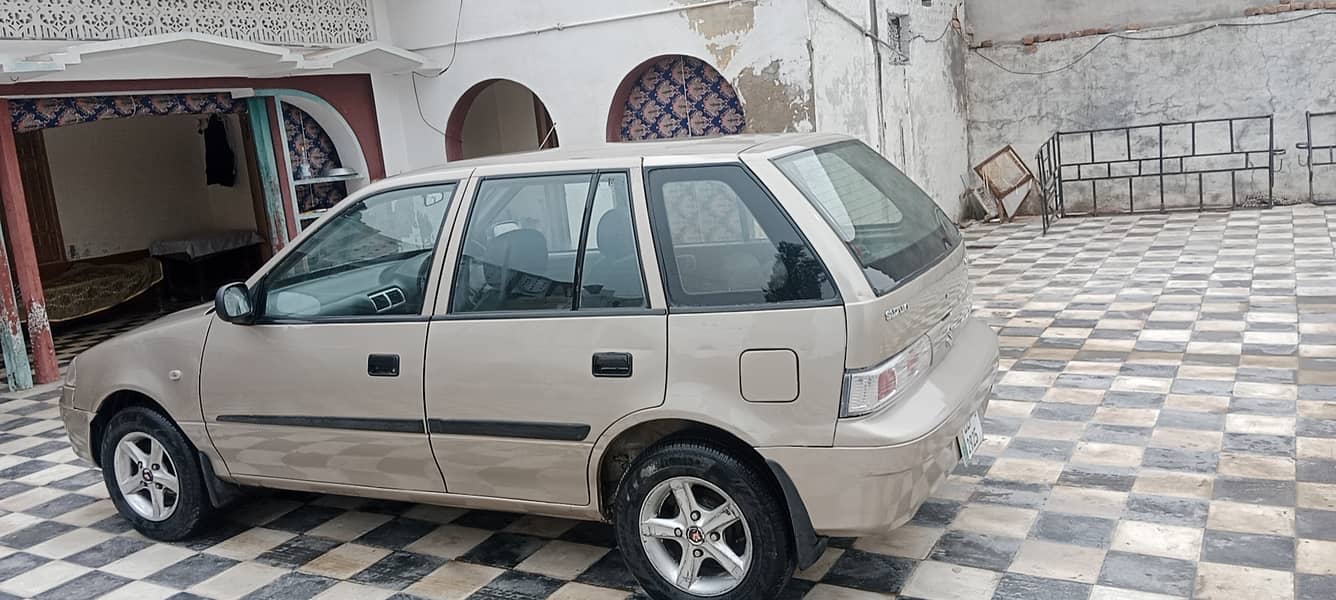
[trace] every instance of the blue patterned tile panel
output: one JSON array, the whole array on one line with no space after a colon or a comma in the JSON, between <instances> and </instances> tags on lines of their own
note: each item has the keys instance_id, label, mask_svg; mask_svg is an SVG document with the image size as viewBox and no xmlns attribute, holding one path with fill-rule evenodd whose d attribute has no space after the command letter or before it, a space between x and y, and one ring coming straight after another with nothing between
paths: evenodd
<instances>
[{"instance_id":1,"label":"blue patterned tile panel","mask_svg":"<svg viewBox=\"0 0 1336 600\"><path fill-rule=\"evenodd\" d=\"M622 141L735 134L742 133L746 124L744 112L735 89L717 70L701 60L684 56L672 56L655 62L648 66L634 83L626 102L620 130Z\"/></svg>"}]
</instances>

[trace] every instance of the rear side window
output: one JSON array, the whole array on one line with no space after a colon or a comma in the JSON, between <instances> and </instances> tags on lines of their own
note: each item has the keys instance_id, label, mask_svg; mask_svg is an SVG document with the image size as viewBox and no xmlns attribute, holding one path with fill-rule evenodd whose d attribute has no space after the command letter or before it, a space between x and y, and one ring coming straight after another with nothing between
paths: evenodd
<instances>
[{"instance_id":1,"label":"rear side window","mask_svg":"<svg viewBox=\"0 0 1336 600\"><path fill-rule=\"evenodd\" d=\"M485 179L479 187L466 229L453 295L453 313L591 310L646 307L645 292L635 240L627 175L621 171Z\"/></svg>"},{"instance_id":2,"label":"rear side window","mask_svg":"<svg viewBox=\"0 0 1336 600\"><path fill-rule=\"evenodd\" d=\"M768 193L739 165L653 169L648 176L656 242L663 259L668 295L675 306L697 307L764 305L798 302L817 302L835 299L837 294L822 263Z\"/></svg>"},{"instance_id":3,"label":"rear side window","mask_svg":"<svg viewBox=\"0 0 1336 600\"><path fill-rule=\"evenodd\" d=\"M850 141L800 152L777 159L775 164L819 210L860 262L871 286L879 295L887 293L931 266L958 246L961 240L959 232L926 193L880 155L862 143Z\"/></svg>"}]
</instances>

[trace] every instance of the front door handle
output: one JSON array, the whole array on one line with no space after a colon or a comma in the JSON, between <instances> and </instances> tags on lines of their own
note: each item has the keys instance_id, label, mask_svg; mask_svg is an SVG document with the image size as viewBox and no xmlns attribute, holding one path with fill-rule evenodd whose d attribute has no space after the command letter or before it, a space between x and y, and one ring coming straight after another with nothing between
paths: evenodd
<instances>
[{"instance_id":1,"label":"front door handle","mask_svg":"<svg viewBox=\"0 0 1336 600\"><path fill-rule=\"evenodd\" d=\"M374 377L397 377L400 373L400 357L396 354L369 354L367 362L367 374Z\"/></svg>"},{"instance_id":2,"label":"front door handle","mask_svg":"<svg viewBox=\"0 0 1336 600\"><path fill-rule=\"evenodd\" d=\"M594 377L613 378L628 378L632 376L632 369L633 359L632 354L621 352L602 352L593 354L592 361L592 373Z\"/></svg>"}]
</instances>

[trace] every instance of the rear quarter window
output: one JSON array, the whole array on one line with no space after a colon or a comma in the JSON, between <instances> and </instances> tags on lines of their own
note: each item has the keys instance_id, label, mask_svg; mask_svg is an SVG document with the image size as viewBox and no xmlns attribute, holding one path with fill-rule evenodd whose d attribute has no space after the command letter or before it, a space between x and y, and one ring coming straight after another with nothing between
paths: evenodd
<instances>
[{"instance_id":1,"label":"rear quarter window","mask_svg":"<svg viewBox=\"0 0 1336 600\"><path fill-rule=\"evenodd\" d=\"M656 243L662 257L669 299L674 306L707 307L773 305L789 303L832 301L838 297L828 274L815 253L770 196L745 169L737 165L662 168L649 171L648 182Z\"/></svg>"}]
</instances>

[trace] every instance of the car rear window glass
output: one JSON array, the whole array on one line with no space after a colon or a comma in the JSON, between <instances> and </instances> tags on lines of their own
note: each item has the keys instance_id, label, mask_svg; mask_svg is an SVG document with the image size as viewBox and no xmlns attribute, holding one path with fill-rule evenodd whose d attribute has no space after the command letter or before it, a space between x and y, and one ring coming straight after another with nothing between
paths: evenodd
<instances>
[{"instance_id":1,"label":"car rear window glass","mask_svg":"<svg viewBox=\"0 0 1336 600\"><path fill-rule=\"evenodd\" d=\"M887 293L927 269L958 246L961 239L956 228L923 190L879 154L861 143L850 141L803 151L779 158L774 163L819 210L859 261L870 284L879 295Z\"/></svg>"}]
</instances>

